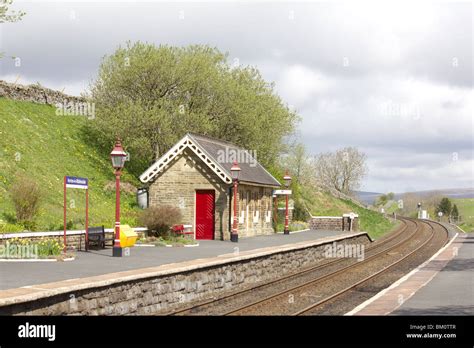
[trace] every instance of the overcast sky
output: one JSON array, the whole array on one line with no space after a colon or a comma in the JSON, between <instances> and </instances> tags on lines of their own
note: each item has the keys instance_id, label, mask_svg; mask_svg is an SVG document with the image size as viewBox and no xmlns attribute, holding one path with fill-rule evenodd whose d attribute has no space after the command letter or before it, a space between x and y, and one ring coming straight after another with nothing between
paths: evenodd
<instances>
[{"instance_id":1,"label":"overcast sky","mask_svg":"<svg viewBox=\"0 0 474 348\"><path fill-rule=\"evenodd\" d=\"M303 117L297 134L310 153L331 151L344 146L357 146L368 155L369 173L361 189L379 192L399 192L439 188L473 187L474 154L473 149L473 5L469 2L449 2L439 3L417 2L305 2L296 4L287 2L135 2L86 2L22 1L16 0L14 8L27 11L23 21L11 24L0 24L0 50L8 56L21 57L21 66L15 66L15 60L6 58L0 60L0 79L26 84L38 82L45 86L72 94L80 94L95 77L102 57L113 52L117 46L129 40L171 45L208 44L228 52L232 63L257 66L267 81L274 81L277 93Z\"/></svg>"}]
</instances>

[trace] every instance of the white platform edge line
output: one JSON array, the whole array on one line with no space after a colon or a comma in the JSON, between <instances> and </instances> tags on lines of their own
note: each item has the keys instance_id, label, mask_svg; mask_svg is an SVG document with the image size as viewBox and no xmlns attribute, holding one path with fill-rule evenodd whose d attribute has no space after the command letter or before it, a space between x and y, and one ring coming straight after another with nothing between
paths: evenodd
<instances>
[{"instance_id":1,"label":"white platform edge line","mask_svg":"<svg viewBox=\"0 0 474 348\"><path fill-rule=\"evenodd\" d=\"M437 252L429 259L398 280L388 287L384 289L372 297L345 314L345 316L350 316L355 314L360 311L392 289L403 283L425 266L435 258L441 253L448 248L457 237L460 233L456 233L456 235L443 247ZM431 277L420 287L409 295L404 302L410 298L420 289L430 282L438 273L438 272ZM391 311L384 314L386 315L395 310L399 308L403 304L399 304L398 306Z\"/></svg>"}]
</instances>

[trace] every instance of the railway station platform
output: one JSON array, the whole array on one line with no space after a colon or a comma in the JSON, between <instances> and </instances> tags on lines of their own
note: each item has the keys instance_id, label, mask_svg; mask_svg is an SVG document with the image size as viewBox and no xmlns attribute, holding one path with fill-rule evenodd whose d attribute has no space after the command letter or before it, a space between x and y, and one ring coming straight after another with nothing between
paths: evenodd
<instances>
[{"instance_id":1,"label":"railway station platform","mask_svg":"<svg viewBox=\"0 0 474 348\"><path fill-rule=\"evenodd\" d=\"M200 246L191 248L143 247L133 247L130 256L114 259L110 248L104 251L79 253L76 260L69 262L4 262L0 268L0 315L122 315L135 314L150 315L173 309L183 304L251 286L258 282L264 282L321 262L328 246L332 248L335 243L341 245L367 245L372 241L365 232L342 232L309 230L288 235L278 234L241 239L238 243L214 241L200 241Z\"/></svg>"},{"instance_id":2,"label":"railway station platform","mask_svg":"<svg viewBox=\"0 0 474 348\"><path fill-rule=\"evenodd\" d=\"M233 256L251 251L268 250L286 245L317 241L329 241L333 238L344 236L350 236L356 234L340 231L306 230L285 235L278 233L271 235L241 238L237 244L228 241L200 240L198 247L152 247L136 246L130 249L130 256L119 258L112 257L112 251L110 247L99 251L77 252L75 261L65 262L2 262L0 269L0 290L11 289L66 280L73 280L119 272L135 270L165 265L178 265L183 262L190 264L193 260L208 259L228 255Z\"/></svg>"},{"instance_id":3,"label":"railway station platform","mask_svg":"<svg viewBox=\"0 0 474 348\"><path fill-rule=\"evenodd\" d=\"M451 239L449 243L428 261L390 286L345 315L470 315L474 315L474 233L467 234L457 230L457 234Z\"/></svg>"}]
</instances>

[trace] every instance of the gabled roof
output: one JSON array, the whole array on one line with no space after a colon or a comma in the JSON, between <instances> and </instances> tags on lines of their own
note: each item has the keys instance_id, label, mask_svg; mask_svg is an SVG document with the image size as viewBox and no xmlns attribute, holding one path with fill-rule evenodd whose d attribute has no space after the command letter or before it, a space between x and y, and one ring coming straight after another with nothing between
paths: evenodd
<instances>
[{"instance_id":1,"label":"gabled roof","mask_svg":"<svg viewBox=\"0 0 474 348\"><path fill-rule=\"evenodd\" d=\"M233 161L232 155L240 156L241 161L237 158L241 170L239 178L239 182L269 186L274 187L279 187L280 183L259 163L254 158L248 151L231 143L206 136L192 133L188 133L166 153L140 176L140 180L145 183L149 182L154 180L158 174L166 168L167 164L171 163L174 158L183 152L187 148L191 150L219 177L226 183L231 184L232 181L230 169Z\"/></svg>"}]
</instances>

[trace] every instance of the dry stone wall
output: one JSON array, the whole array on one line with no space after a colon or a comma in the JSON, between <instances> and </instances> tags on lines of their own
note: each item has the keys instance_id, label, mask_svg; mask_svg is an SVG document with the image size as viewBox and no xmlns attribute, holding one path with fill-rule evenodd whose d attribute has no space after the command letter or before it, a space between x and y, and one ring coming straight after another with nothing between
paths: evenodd
<instances>
[{"instance_id":1,"label":"dry stone wall","mask_svg":"<svg viewBox=\"0 0 474 348\"><path fill-rule=\"evenodd\" d=\"M67 95L61 92L46 88L40 85L30 85L26 86L18 84L10 83L0 80L0 97L23 101L28 101L43 104L53 105L60 104L65 104L73 102L86 102L85 98Z\"/></svg>"}]
</instances>

